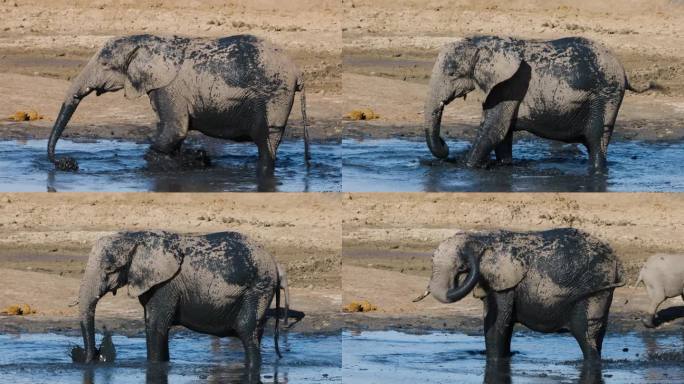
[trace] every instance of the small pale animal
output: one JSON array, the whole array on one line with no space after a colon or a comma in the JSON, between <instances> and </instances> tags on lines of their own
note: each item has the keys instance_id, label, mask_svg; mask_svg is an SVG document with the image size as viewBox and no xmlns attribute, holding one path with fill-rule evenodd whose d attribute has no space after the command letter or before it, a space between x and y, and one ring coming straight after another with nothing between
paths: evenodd
<instances>
[{"instance_id":1,"label":"small pale animal","mask_svg":"<svg viewBox=\"0 0 684 384\"><path fill-rule=\"evenodd\" d=\"M649 311L649 317L643 319L644 326L651 328L656 325L658 307L668 298L680 296L684 299L684 254L655 254L648 259L643 266L640 272L636 283L634 287L636 288L640 282L644 283L650 300Z\"/></svg>"}]
</instances>

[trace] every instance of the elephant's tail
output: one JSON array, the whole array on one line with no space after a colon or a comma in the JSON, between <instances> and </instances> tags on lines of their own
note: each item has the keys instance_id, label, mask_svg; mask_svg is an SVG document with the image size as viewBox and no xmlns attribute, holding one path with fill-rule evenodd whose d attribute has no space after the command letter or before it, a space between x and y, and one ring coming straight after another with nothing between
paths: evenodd
<instances>
[{"instance_id":1,"label":"elephant's tail","mask_svg":"<svg viewBox=\"0 0 684 384\"><path fill-rule=\"evenodd\" d=\"M632 288L635 289L637 288L639 284L643 282L643 278L642 273L640 270L636 283L635 283Z\"/></svg>"},{"instance_id":2,"label":"elephant's tail","mask_svg":"<svg viewBox=\"0 0 684 384\"><path fill-rule=\"evenodd\" d=\"M300 98L301 112L303 124L303 131L305 151L305 162L308 168L310 164L309 160L311 159L309 145L309 139L307 119L306 110L306 99L304 83L300 77L297 84L297 89L300 93Z\"/></svg>"},{"instance_id":3,"label":"elephant's tail","mask_svg":"<svg viewBox=\"0 0 684 384\"><path fill-rule=\"evenodd\" d=\"M279 339L279 332L280 310L280 277L277 272L277 277L275 289L276 312L274 330L274 340L275 350L278 357L282 359L282 354L281 354L278 341Z\"/></svg>"}]
</instances>

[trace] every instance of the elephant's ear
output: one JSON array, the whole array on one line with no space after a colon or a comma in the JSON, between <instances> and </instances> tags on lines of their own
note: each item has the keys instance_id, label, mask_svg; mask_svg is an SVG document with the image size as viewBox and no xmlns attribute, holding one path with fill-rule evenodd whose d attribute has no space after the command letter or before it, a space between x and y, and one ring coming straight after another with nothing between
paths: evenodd
<instances>
[{"instance_id":1,"label":"elephant's ear","mask_svg":"<svg viewBox=\"0 0 684 384\"><path fill-rule=\"evenodd\" d=\"M491 289L495 291L503 291L514 287L524 278L526 271L526 267L523 261L511 254L511 252L501 248L487 248L483 253L480 260L480 272L483 278Z\"/></svg>"},{"instance_id":2,"label":"elephant's ear","mask_svg":"<svg viewBox=\"0 0 684 384\"><path fill-rule=\"evenodd\" d=\"M176 77L182 63L181 55L175 55L170 53L173 48L161 46L157 46L153 49L146 45L142 45L135 48L128 54L126 60L124 85L125 97L131 99L136 98L153 90L165 87L171 83Z\"/></svg>"},{"instance_id":3,"label":"elephant's ear","mask_svg":"<svg viewBox=\"0 0 684 384\"><path fill-rule=\"evenodd\" d=\"M473 74L476 82L486 95L497 85L513 77L519 69L522 63L522 59L513 52L499 51L493 51L487 48L478 49Z\"/></svg>"},{"instance_id":4,"label":"elephant's ear","mask_svg":"<svg viewBox=\"0 0 684 384\"><path fill-rule=\"evenodd\" d=\"M128 273L128 291L130 296L136 297L141 295L149 290L153 287L170 279L179 271L182 261L183 256L175 241L159 236L153 236L144 240L138 245L132 258Z\"/></svg>"}]
</instances>

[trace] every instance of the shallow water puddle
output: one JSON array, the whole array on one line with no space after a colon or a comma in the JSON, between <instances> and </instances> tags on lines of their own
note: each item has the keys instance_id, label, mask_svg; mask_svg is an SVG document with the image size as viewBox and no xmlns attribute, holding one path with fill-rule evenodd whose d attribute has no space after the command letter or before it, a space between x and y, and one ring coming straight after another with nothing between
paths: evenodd
<instances>
[{"instance_id":1,"label":"shallow water puddle","mask_svg":"<svg viewBox=\"0 0 684 384\"><path fill-rule=\"evenodd\" d=\"M494 192L525 191L573 192L578 191L684 191L684 167L679 166L684 160L684 142L672 143L657 143L617 141L610 144L608 156L608 176L589 176L587 170L587 158L585 149L580 145L564 144L535 138L516 141L513 148L514 164L485 170L474 170L465 168L462 161L442 161L432 157L424 141L400 139L343 140L341 151L342 163L342 191L426 191L431 192L446 191L490 191ZM452 140L448 142L450 149L450 158L462 158L470 146L470 142Z\"/></svg>"},{"instance_id":2,"label":"shallow water puddle","mask_svg":"<svg viewBox=\"0 0 684 384\"><path fill-rule=\"evenodd\" d=\"M608 334L604 340L602 370L582 370L581 352L575 340L568 334L549 334L518 332L513 336L512 349L514 353L509 368L504 366L486 366L483 337L456 333L431 332L422 334L409 334L393 331L371 331L367 332L344 332L343 337L343 375L345 382L381 383L508 383L512 382L539 383L587 383L602 377L605 383L684 383L684 335L663 335L630 333L622 334Z\"/></svg>"},{"instance_id":3,"label":"shallow water puddle","mask_svg":"<svg viewBox=\"0 0 684 384\"><path fill-rule=\"evenodd\" d=\"M197 143L192 143L190 147L200 147L208 152L213 165L203 169L159 170L150 169L144 157L149 145L124 141L102 140L87 142L59 141L56 152L57 157L70 156L77 160L80 168L77 172L57 171L47 158L47 140L0 141L0 191L45 191L50 188L59 191L137 191L182 192L245 191L265 190L284 191L339 191L341 187L339 144L335 142L316 142L311 145L311 166L308 170L304 162L303 143L299 140L284 140L279 147L274 179L258 180L256 176L257 148L251 143L234 143L211 139L204 139Z\"/></svg>"},{"instance_id":4,"label":"shallow water puddle","mask_svg":"<svg viewBox=\"0 0 684 384\"><path fill-rule=\"evenodd\" d=\"M242 346L239 340L230 338L220 339L204 335L183 333L174 335L170 341L171 362L166 366L146 365L146 347L144 337L113 336L113 341L117 349L116 362L109 364L99 364L91 368L85 365L72 363L68 353L73 345L82 343L81 337L47 334L0 335L0 381L15 384L46 382L55 383L158 383L162 382L177 383L215 382L220 383L239 383L243 369L243 357ZM267 383L318 383L341 382L341 335L318 335L289 333L286 338L281 334L280 346L283 353L283 359L277 359L274 350L272 337L265 336L262 343L262 382Z\"/></svg>"}]
</instances>

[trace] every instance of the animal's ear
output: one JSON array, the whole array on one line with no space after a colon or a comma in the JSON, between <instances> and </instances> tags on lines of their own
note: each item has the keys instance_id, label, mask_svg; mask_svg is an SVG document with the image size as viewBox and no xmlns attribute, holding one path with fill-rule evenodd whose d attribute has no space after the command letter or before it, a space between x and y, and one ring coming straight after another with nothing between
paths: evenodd
<instances>
[{"instance_id":1,"label":"animal's ear","mask_svg":"<svg viewBox=\"0 0 684 384\"><path fill-rule=\"evenodd\" d=\"M137 246L132 258L128 273L128 286L129 295L135 297L142 295L153 287L170 279L177 273L180 268L183 257L176 241L163 236L152 235L145 238Z\"/></svg>"},{"instance_id":2,"label":"animal's ear","mask_svg":"<svg viewBox=\"0 0 684 384\"><path fill-rule=\"evenodd\" d=\"M142 45L134 48L127 55L124 67L125 74L124 85L125 97L130 99L139 97L155 89L163 88L171 83L177 75L180 68L181 62L178 56L166 53L168 50L174 48L167 48L163 46L156 46L153 48L147 45Z\"/></svg>"},{"instance_id":3,"label":"animal's ear","mask_svg":"<svg viewBox=\"0 0 684 384\"><path fill-rule=\"evenodd\" d=\"M478 49L475 61L473 73L476 82L486 95L497 85L513 77L521 66L522 62L521 58L514 53L505 51L495 51L488 47Z\"/></svg>"},{"instance_id":4,"label":"animal's ear","mask_svg":"<svg viewBox=\"0 0 684 384\"><path fill-rule=\"evenodd\" d=\"M510 251L502 248L486 248L480 258L480 272L483 278L491 289L495 291L503 291L514 287L524 278L526 271L526 265L518 258L513 256Z\"/></svg>"}]
</instances>

